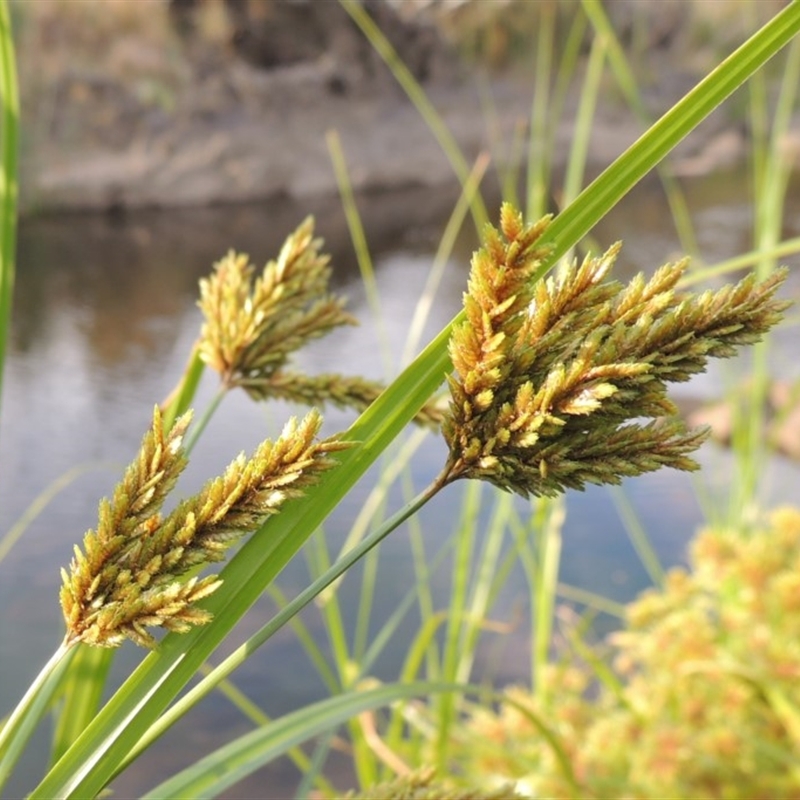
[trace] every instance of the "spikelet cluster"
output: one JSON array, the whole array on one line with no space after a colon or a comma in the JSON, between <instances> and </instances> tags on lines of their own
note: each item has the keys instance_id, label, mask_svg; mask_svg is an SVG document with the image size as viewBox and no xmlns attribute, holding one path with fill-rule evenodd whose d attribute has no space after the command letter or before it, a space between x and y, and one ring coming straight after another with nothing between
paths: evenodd
<instances>
[{"instance_id":1,"label":"spikelet cluster","mask_svg":"<svg viewBox=\"0 0 800 800\"><path fill-rule=\"evenodd\" d=\"M222 559L228 547L246 533L253 531L288 499L296 497L334 462L326 455L347 446L339 441L313 442L322 420L317 411L310 412L300 423L292 418L276 441L265 440L248 459L241 453L220 476L209 481L198 494L182 502L164 518L159 510L186 463L181 442L191 416L180 417L168 433L164 431L160 411L156 407L151 428L144 437L136 460L129 466L111 498L101 501L97 529L86 532L82 551L77 545L69 570L62 570L61 603L67 626L67 640L113 648L126 638L151 649L156 643L148 628L157 627L180 632L209 621L210 614L195 604L218 588L221 582L216 576L184 578L188 571Z\"/></svg>"},{"instance_id":2,"label":"spikelet cluster","mask_svg":"<svg viewBox=\"0 0 800 800\"><path fill-rule=\"evenodd\" d=\"M256 400L283 399L310 405L331 404L363 411L385 388L380 382L334 374L309 376L285 369L292 353L315 339L323 337L338 327L358 324L344 309L345 301L328 290L331 273L329 256L320 252L322 240L314 237L314 220L310 216L287 238L276 260L269 261L259 275L247 256L231 251L217 263L212 276L201 280L199 305L204 317L199 346L201 358L221 376L224 385L229 388L240 387ZM441 422L442 410L435 404L428 404L416 418L417 423L434 426Z\"/></svg>"},{"instance_id":3,"label":"spikelet cluster","mask_svg":"<svg viewBox=\"0 0 800 800\"><path fill-rule=\"evenodd\" d=\"M605 484L665 466L686 470L697 469L689 455L708 436L705 430L687 431L666 394L667 382L683 381L704 369L709 357L731 357L739 345L752 343L779 321L786 304L773 299L786 271L779 271L759 285L751 275L736 285L695 295L675 290L686 267L686 260L661 267L648 282L640 274L627 285L605 280L620 248L616 244L599 258L589 257L562 270L559 275L533 285L530 279L548 252L538 244L548 219L527 227L517 211L507 203L502 208L500 230L489 228L483 247L474 255L465 306L466 320L454 328L449 346L456 374L450 378L451 406L442 429L450 449L445 483L462 477L483 479L523 495L553 496L569 488L583 489L586 483Z\"/></svg>"},{"instance_id":4,"label":"spikelet cluster","mask_svg":"<svg viewBox=\"0 0 800 800\"><path fill-rule=\"evenodd\" d=\"M304 405L329 403L341 408L348 407L363 411L375 401L385 388L380 382L369 380L356 376L345 376L327 373L310 376L288 370L282 370L271 377L269 384L270 397ZM444 405L435 399L426 403L415 415L414 420L418 425L434 428L438 428L444 416Z\"/></svg>"},{"instance_id":5,"label":"spikelet cluster","mask_svg":"<svg viewBox=\"0 0 800 800\"><path fill-rule=\"evenodd\" d=\"M320 253L321 240L313 238L313 219L309 217L287 238L277 259L269 261L259 276L247 256L232 251L216 264L214 275L201 281L199 305L205 317L201 338L201 354L206 363L220 373L226 385L240 386L259 399L268 393L269 377L285 365L292 351L340 326L356 324L356 320L344 311L344 300L330 293L327 288L331 272L327 255Z\"/></svg>"},{"instance_id":6,"label":"spikelet cluster","mask_svg":"<svg viewBox=\"0 0 800 800\"><path fill-rule=\"evenodd\" d=\"M527 688L507 689L498 710L484 705L465 722L467 747L457 748L450 763L465 770L467 779L483 786L516 779L531 786L531 796L554 798L732 798L800 798L800 771L797 766L800 707L800 512L795 508L780 508L759 521L749 536L723 527L701 530L691 546L690 569L672 569L661 588L649 590L628 606L624 629L611 635L614 656L601 681L587 664L601 664L603 653L581 658L560 657L537 677L548 684L542 702ZM544 720L567 758L581 789L577 794L536 721Z\"/></svg>"}]
</instances>

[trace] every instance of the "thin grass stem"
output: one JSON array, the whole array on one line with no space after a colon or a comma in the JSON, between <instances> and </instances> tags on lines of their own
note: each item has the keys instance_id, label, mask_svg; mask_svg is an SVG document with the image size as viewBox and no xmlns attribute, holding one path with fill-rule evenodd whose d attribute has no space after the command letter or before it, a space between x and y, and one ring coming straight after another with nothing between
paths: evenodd
<instances>
[{"instance_id":1,"label":"thin grass stem","mask_svg":"<svg viewBox=\"0 0 800 800\"><path fill-rule=\"evenodd\" d=\"M343 575L367 553L423 506L441 489L441 481L437 479L417 496L344 555L282 609L265 625L216 667L168 710L152 725L119 767L119 772L213 689L218 682L226 678L254 652L329 586Z\"/></svg>"},{"instance_id":2,"label":"thin grass stem","mask_svg":"<svg viewBox=\"0 0 800 800\"><path fill-rule=\"evenodd\" d=\"M635 550L651 581L657 586L664 586L665 572L641 522L628 497L620 487L610 487L611 496L629 539Z\"/></svg>"},{"instance_id":3,"label":"thin grass stem","mask_svg":"<svg viewBox=\"0 0 800 800\"><path fill-rule=\"evenodd\" d=\"M289 623L312 664L315 668L327 691L331 694L337 693L340 685L338 678L322 649L315 640L311 632L297 614ZM273 583L267 590L278 608L284 607L288 602L284 593Z\"/></svg>"},{"instance_id":4,"label":"thin grass stem","mask_svg":"<svg viewBox=\"0 0 800 800\"><path fill-rule=\"evenodd\" d=\"M787 256L793 255L800 251L800 236L782 241L760 252L752 251L709 266L702 266L693 263L692 271L683 276L677 285L681 290L710 279L738 271L756 264L763 258L768 258L777 261Z\"/></svg>"},{"instance_id":5,"label":"thin grass stem","mask_svg":"<svg viewBox=\"0 0 800 800\"><path fill-rule=\"evenodd\" d=\"M527 162L526 185L526 218L530 220L537 219L547 213L548 199L552 161L547 155L553 151L547 144L550 139L549 127L552 123L549 108L550 85L553 63L553 45L555 38L555 6L548 3L541 5L539 31L530 122L530 132Z\"/></svg>"},{"instance_id":6,"label":"thin grass stem","mask_svg":"<svg viewBox=\"0 0 800 800\"><path fill-rule=\"evenodd\" d=\"M618 603L595 593L584 589L559 582L556 588L557 594L564 599L584 605L596 611L601 612L620 619L625 619L626 613L626 608L622 603Z\"/></svg>"},{"instance_id":7,"label":"thin grass stem","mask_svg":"<svg viewBox=\"0 0 800 800\"><path fill-rule=\"evenodd\" d=\"M195 342L182 375L176 387L162 403L163 414L162 421L165 432L169 432L176 419L191 408L201 379L205 369L205 364L200 355L199 342Z\"/></svg>"},{"instance_id":8,"label":"thin grass stem","mask_svg":"<svg viewBox=\"0 0 800 800\"><path fill-rule=\"evenodd\" d=\"M10 322L15 275L16 229L17 223L17 168L19 125L19 100L14 48L9 8L6 0L0 1L0 101L2 105L2 114L0 118L0 397L2 393L2 381Z\"/></svg>"},{"instance_id":9,"label":"thin grass stem","mask_svg":"<svg viewBox=\"0 0 800 800\"><path fill-rule=\"evenodd\" d=\"M222 680L216 688L218 692L223 696L246 718L258 726L265 726L274 720L268 715L242 691L229 680ZM305 774L312 766L312 761L300 747L295 747L287 750L287 755L301 773ZM329 795L333 795L335 790L332 784L321 774L317 772L313 785ZM213 668L206 664L200 673L209 674Z\"/></svg>"},{"instance_id":10,"label":"thin grass stem","mask_svg":"<svg viewBox=\"0 0 800 800\"><path fill-rule=\"evenodd\" d=\"M190 454L212 418L219 407L228 390L225 386L220 386L206 407L203 413L196 419L186 435L184 442L184 450L187 456Z\"/></svg>"},{"instance_id":11,"label":"thin grass stem","mask_svg":"<svg viewBox=\"0 0 800 800\"><path fill-rule=\"evenodd\" d=\"M475 575L467 612L464 619L456 677L459 682L465 682L469 679L475 659L477 646L481 630L486 619L497 589L497 578L504 571L498 567L508 521L513 507L514 499L513 495L497 492L492 517L485 529L483 544L475 566Z\"/></svg>"},{"instance_id":12,"label":"thin grass stem","mask_svg":"<svg viewBox=\"0 0 800 800\"><path fill-rule=\"evenodd\" d=\"M67 657L74 651L74 643L70 644L64 641L59 646L34 679L19 702L5 722L0 732L0 789L4 786L42 717L48 709L54 692L59 682L60 673L68 664Z\"/></svg>"},{"instance_id":13,"label":"thin grass stem","mask_svg":"<svg viewBox=\"0 0 800 800\"><path fill-rule=\"evenodd\" d=\"M355 199L347 165L340 138L337 131L331 130L326 133L326 140L334 171L344 212L366 296L378 333L385 371L388 376L392 373L391 343L386 324L386 315L382 311L374 267L362 222Z\"/></svg>"},{"instance_id":14,"label":"thin grass stem","mask_svg":"<svg viewBox=\"0 0 800 800\"><path fill-rule=\"evenodd\" d=\"M384 505L387 493L394 482L405 467L413 455L427 437L429 433L423 429L416 429L410 435L388 465L382 469L377 483L370 492L369 497L362 503L357 517L351 526L349 533L339 553L338 559L354 547L365 537L371 520L377 516ZM336 583L320 595L318 602L323 605L336 588Z\"/></svg>"},{"instance_id":15,"label":"thin grass stem","mask_svg":"<svg viewBox=\"0 0 800 800\"><path fill-rule=\"evenodd\" d=\"M598 36L602 36L607 42L609 62L618 84L628 104L643 125L650 125L652 120L641 94L638 83L625 49L619 39L600 0L582 0L582 7ZM700 252L685 196L678 182L666 165L659 164L656 168L663 187L683 252L692 254Z\"/></svg>"},{"instance_id":16,"label":"thin grass stem","mask_svg":"<svg viewBox=\"0 0 800 800\"><path fill-rule=\"evenodd\" d=\"M363 561L363 570L359 604L353 641L353 658L356 663L361 663L368 646L369 632L378 574L379 551L377 548L369 552Z\"/></svg>"},{"instance_id":17,"label":"thin grass stem","mask_svg":"<svg viewBox=\"0 0 800 800\"><path fill-rule=\"evenodd\" d=\"M417 604L420 616L420 626L425 626L435 613L432 589L432 562L428 561L424 538L418 519L415 517L409 520L410 540L416 585ZM426 654L426 664L427 674L435 679L439 680L441 666L436 648L430 647ZM441 549L446 549L447 545Z\"/></svg>"},{"instance_id":18,"label":"thin grass stem","mask_svg":"<svg viewBox=\"0 0 800 800\"><path fill-rule=\"evenodd\" d=\"M564 182L563 203L569 205L579 193L583 185L583 179L586 166L592 129L592 123L597 103L607 52L607 37L598 34L593 40L578 108Z\"/></svg>"},{"instance_id":19,"label":"thin grass stem","mask_svg":"<svg viewBox=\"0 0 800 800\"><path fill-rule=\"evenodd\" d=\"M482 484L478 481L471 481L467 486L462 500L461 520L455 541L455 548L452 572L452 585L450 599L448 605L448 615L442 661L442 680L456 680L462 639L467 594L476 536L477 521L481 505ZM441 696L437 704L437 729L436 762L441 770L445 770L447 746L455 713L455 699L451 696Z\"/></svg>"},{"instance_id":20,"label":"thin grass stem","mask_svg":"<svg viewBox=\"0 0 800 800\"><path fill-rule=\"evenodd\" d=\"M558 579L562 541L561 532L566 513L563 497L554 499L543 499L539 501L545 510L545 523L540 529L538 545L539 550L538 561L539 570L536 577L535 588L535 605L531 611L533 624L532 638L533 646L532 673L535 677L533 685L534 695L542 707L546 707L546 684L541 678L549 661L554 618L556 590Z\"/></svg>"},{"instance_id":21,"label":"thin grass stem","mask_svg":"<svg viewBox=\"0 0 800 800\"><path fill-rule=\"evenodd\" d=\"M78 478L91 470L110 468L112 464L95 463L79 465L70 469L53 481L42 491L38 494L12 526L0 539L0 562L5 558L14 545L21 537L32 523L53 500L56 496L74 482Z\"/></svg>"},{"instance_id":22,"label":"thin grass stem","mask_svg":"<svg viewBox=\"0 0 800 800\"><path fill-rule=\"evenodd\" d=\"M441 237L421 296L415 307L413 316L409 326L401 363L405 365L410 362L418 349L420 340L448 261L467 212L474 196L478 191L482 180L490 160L488 154L482 152L476 160L445 227Z\"/></svg>"},{"instance_id":23,"label":"thin grass stem","mask_svg":"<svg viewBox=\"0 0 800 800\"><path fill-rule=\"evenodd\" d=\"M376 51L386 63L394 76L427 124L442 148L462 186L466 185L469 178L469 166L452 134L424 91L383 33L360 4L354 0L338 0L364 34ZM479 234L485 227L489 218L482 198L477 194L472 197L471 210Z\"/></svg>"}]
</instances>

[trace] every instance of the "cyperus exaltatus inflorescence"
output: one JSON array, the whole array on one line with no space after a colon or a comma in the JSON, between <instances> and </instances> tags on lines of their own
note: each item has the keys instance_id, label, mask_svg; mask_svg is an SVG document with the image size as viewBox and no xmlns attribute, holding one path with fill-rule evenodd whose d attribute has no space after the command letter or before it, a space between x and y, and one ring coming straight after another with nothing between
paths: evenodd
<instances>
[{"instance_id":1,"label":"cyperus exaltatus inflorescence","mask_svg":"<svg viewBox=\"0 0 800 800\"><path fill-rule=\"evenodd\" d=\"M456 373L450 378L451 404L442 429L451 452L441 482L475 477L524 495L551 496L589 483L608 484L667 465L684 471L698 468L688 455L707 437L707 430L687 430L666 394L667 384L703 371L709 357L731 357L739 345L754 343L777 322L787 304L773 298L786 273L781 269L759 284L752 275L735 285L694 295L675 289L687 265L686 260L661 267L648 282L640 274L626 286L605 279L621 246L615 244L604 255L568 265L555 276L534 284L531 278L549 252L539 242L550 221L546 219L527 227L514 207L503 205L499 230L488 228L483 247L474 255L465 303L466 320L454 327L449 350Z\"/></svg>"},{"instance_id":2,"label":"cyperus exaltatus inflorescence","mask_svg":"<svg viewBox=\"0 0 800 800\"><path fill-rule=\"evenodd\" d=\"M649 281L638 275L626 286L606 279L620 246L562 269L557 276L534 284L532 277L550 251L539 243L549 220L528 226L510 205L503 206L499 231L491 227L473 261L465 305L466 319L454 327L449 350L456 373L450 377L451 401L442 429L450 451L446 467L424 496L459 478L478 478L523 495L552 495L590 483L618 483L622 478L669 466L685 470L697 468L689 454L705 440L706 430L687 430L665 392L669 381L683 381L704 369L709 357L730 357L738 345L753 343L779 320L785 305L774 297L785 270L758 284L752 276L717 291L693 295L676 289L687 262L662 266ZM160 508L185 464L181 443L189 419L184 416L166 433L157 409L151 429L111 500L101 503L98 530L89 532L63 578L62 599L69 640L113 647L126 638L153 647L149 626L181 631L208 621L208 613L195 604L219 586L216 577L186 577L195 567L218 560L227 546L256 527L286 499L296 495L332 463L327 454L347 446L337 439L314 443L321 419L314 410L300 423L290 422L277 442L264 442L249 460L240 455L225 473L162 519ZM231 260L245 271L232 277L221 268L204 288L204 303L218 310L216 326L207 323L203 345L208 363L228 352L231 360L217 363L225 381L266 392L280 385L286 353L274 359L268 355L278 338L269 324L244 347L244 332L262 325L259 282L253 283L245 261ZM287 253L309 247L310 229L303 229L304 246L287 244ZM242 318L236 323L234 305L241 305Z\"/></svg>"},{"instance_id":3,"label":"cyperus exaltatus inflorescence","mask_svg":"<svg viewBox=\"0 0 800 800\"><path fill-rule=\"evenodd\" d=\"M182 442L191 415L180 417L169 432L164 430L160 411L156 407L151 428L144 437L136 460L129 466L111 498L100 502L98 526L83 537L83 550L77 547L68 571L62 570L61 602L67 626L67 641L114 647L127 638L149 648L156 644L147 628L158 627L180 632L210 620L210 614L196 604L222 584L216 576L187 577L188 572L222 559L228 547L259 526L289 499L298 496L335 462L327 456L348 446L335 438L319 442L314 440L322 421L318 412L312 411L302 421L290 420L276 440L265 440L248 459L241 453L222 475L207 482L198 494L182 502L164 518L159 510L186 465Z\"/></svg>"},{"instance_id":4,"label":"cyperus exaltatus inflorescence","mask_svg":"<svg viewBox=\"0 0 800 800\"><path fill-rule=\"evenodd\" d=\"M357 324L356 319L344 310L345 300L331 292L328 287L331 275L330 256L321 252L322 240L314 237L314 218L308 217L285 241L277 258L268 262L259 273L247 256L231 251L217 263L211 276L200 281L200 308L205 318L198 347L202 360L219 373L225 388L241 387L255 400L280 399L308 406L330 404L362 411L373 402L385 387L379 382L361 377L329 373L309 375L290 368L289 362L293 353L313 340L326 336L338 327ZM437 427L442 417L442 408L430 402L416 415L416 422Z\"/></svg>"}]
</instances>

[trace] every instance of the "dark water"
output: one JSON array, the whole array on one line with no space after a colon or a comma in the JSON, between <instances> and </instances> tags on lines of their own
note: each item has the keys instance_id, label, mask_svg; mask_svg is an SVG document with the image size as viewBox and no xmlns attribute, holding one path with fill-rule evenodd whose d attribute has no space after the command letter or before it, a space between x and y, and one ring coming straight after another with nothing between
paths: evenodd
<instances>
[{"instance_id":1,"label":"dark water","mask_svg":"<svg viewBox=\"0 0 800 800\"><path fill-rule=\"evenodd\" d=\"M230 246L249 253L257 264L275 255L285 235L311 210L333 256L335 290L345 294L362 327L340 331L301 354L296 364L311 373L341 368L377 378L396 373L410 321L454 197L410 191L361 199L360 205L377 270L383 329L372 320L338 201L299 208L289 203L226 209L142 213L122 218L78 216L26 222L20 231L15 313L0 420L0 530L7 531L40 491L78 465L84 469L32 524L0 566L2 714L12 706L61 638L62 624L58 605L59 567L68 563L73 545L95 521L98 499L111 491L123 467L135 453L155 404L168 394L180 374L201 322L195 305L197 281ZM607 490L595 489L569 495L561 580L622 600L631 597L648 582ZM249 727L223 698L210 698L116 784L116 797L135 797L178 768ZM692 478L667 471L628 482L624 489L666 565L680 562L701 514ZM293 634L284 630L235 675L236 684L271 715L286 713L326 693ZM182 487L189 493L243 449L250 450L267 435L275 435L290 414L303 411L279 403L261 407L236 394L228 396L193 456ZM595 232L601 244L625 237L623 272L655 266L674 256L677 246L658 192L644 188ZM721 181L696 184L693 196L702 245L708 261L745 250L749 211ZM406 532L398 531L385 544L379 569L380 587L372 613L375 629L393 611L415 580ZM518 622L517 633L503 639L488 637L477 663L500 681L524 680L529 672L527 626ZM464 235L447 269L421 342L425 342L459 311L473 237ZM421 520L433 553L457 524L460 490L452 488L423 511ZM284 797L298 779L292 766L279 763L262 771L229 797ZM343 541L369 488L368 481L333 514L324 532L334 551ZM416 628L413 617L400 628L373 672L385 680L394 678ZM524 577L512 572L492 618L516 620L527 605ZM443 445L430 437L415 458L415 480L421 486L443 463ZM771 497L790 497L797 469L777 461L767 483ZM795 331L780 336L773 358L781 374L797 375L792 352ZM8 795L16 796L33 785L41 755L34 747ZM307 572L301 557L282 574L280 584L289 595L303 587ZM710 448L702 454L709 480L725 481L726 456ZM693 393L715 395L729 373L716 369L691 386ZM342 603L351 620L358 610L358 581L352 578L342 585ZM242 638L254 631L274 610L264 599L243 624ZM123 648L114 668L118 681L141 657L134 647ZM340 430L354 418L350 413L327 412L327 430ZM206 376L196 405L201 409L215 391L214 375ZM447 604L447 566L436 577L437 602ZM311 613L304 619L324 647L324 630L318 615ZM402 501L397 493L390 498L391 509ZM387 338L389 354L375 345Z\"/></svg>"}]
</instances>

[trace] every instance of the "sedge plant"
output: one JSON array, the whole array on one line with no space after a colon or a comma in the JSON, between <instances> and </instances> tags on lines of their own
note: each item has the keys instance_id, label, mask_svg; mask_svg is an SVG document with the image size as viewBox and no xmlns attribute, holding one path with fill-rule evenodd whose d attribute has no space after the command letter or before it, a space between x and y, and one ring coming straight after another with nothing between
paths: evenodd
<instances>
[{"instance_id":1,"label":"sedge plant","mask_svg":"<svg viewBox=\"0 0 800 800\"><path fill-rule=\"evenodd\" d=\"M619 248L574 265L559 276L533 285L528 279L548 250L539 244L550 220L526 226L520 213L507 204L502 209L500 229L487 229L485 246L475 255L465 305L468 318L454 329L449 350L456 371L450 379L451 400L442 428L450 454L441 472L413 503L415 511L452 482L462 479L482 480L524 496L549 496L590 483L609 484L665 466L686 470L698 468L689 454L701 444L708 431L688 431L666 395L667 383L684 380L704 368L709 358L731 356L737 346L755 341L777 322L786 304L773 297L785 273L758 284L752 276L733 286L695 296L674 291L685 264L666 264L647 282L640 276L626 285L603 280ZM385 526L384 536L408 513L407 509ZM643 417L659 418L654 422L638 422Z\"/></svg>"},{"instance_id":2,"label":"sedge plant","mask_svg":"<svg viewBox=\"0 0 800 800\"><path fill-rule=\"evenodd\" d=\"M649 282L637 277L627 287L604 280L618 248L563 271L559 277L535 284L528 280L550 248L539 244L550 220L526 226L519 211L504 205L499 230L488 228L483 248L476 254L465 300L466 320L454 328L449 351L456 371L450 379L451 402L441 428L451 454L439 475L414 504L417 508L458 479L484 480L524 496L549 496L590 483L618 483L621 478L668 466L689 471L697 466L687 455L703 441L706 432L686 431L666 395L666 385L702 370L709 357L733 355L736 345L750 343L774 325L785 305L772 298L783 274L758 284L751 277L732 287L694 297L673 291L685 265L665 265ZM221 558L227 547L299 495L335 464L330 456L349 446L338 438L314 442L322 418L313 410L301 423L291 420L278 440L264 442L250 459L240 456L218 477L164 518L159 511L186 463L181 443L190 419L185 414L165 433L160 411L155 409L152 427L111 499L101 503L97 530L88 532L64 576L61 598L67 629L66 639L42 675L42 683L76 643L113 647L126 638L152 650L158 646L149 629L158 626L179 635L211 621L211 613L199 603L221 587L218 577L182 577ZM199 348L219 346L206 306L206 323ZM240 272L217 270L217 280L239 287ZM672 419L644 424L632 421L640 417L668 417ZM232 347L247 365L248 347ZM243 372L232 358L230 373Z\"/></svg>"},{"instance_id":3,"label":"sedge plant","mask_svg":"<svg viewBox=\"0 0 800 800\"><path fill-rule=\"evenodd\" d=\"M181 383L163 415L158 410L140 451L111 500L102 503L97 529L85 538L64 578L63 604L68 630L65 651L77 642L113 646L128 637L152 651L72 742L30 795L36 797L95 797L179 716L319 593L440 490L460 479L477 479L526 496L549 496L590 483L610 483L663 466L694 470L691 454L705 436L678 423L665 386L703 369L709 356L729 356L737 346L754 342L776 323L785 305L773 298L783 273L696 296L675 289L684 265L666 265L649 282L640 277L627 286L604 280L618 249L568 265L557 278L541 279L601 215L701 119L800 30L800 11L796 4L786 8L670 112L555 219L528 224L513 206L503 206L499 228L485 229L482 249L475 256L464 311L341 435L317 442L318 411L287 427L277 442L266 442L165 517L158 511L182 466L181 442L189 421L184 415L205 364L219 368L223 386L265 395L285 368L288 351L308 337L309 318L340 314L326 299L289 305L288 326L275 336L282 317L273 310L267 269L258 280L246 260L229 257L204 287L206 327ZM180 699L175 699L232 628L359 477L422 408L450 369L451 404L441 423L450 456L432 485L336 562L251 639ZM152 791L151 796L212 796L286 749L372 707L423 693L465 691L464 685L420 683L349 692L271 723ZM7 775L70 662L59 650L0 735L0 766ZM195 570L218 557L232 541L244 541L217 578L197 577ZM311 386L312 402L336 398L329 381ZM152 638L152 627L168 629L160 640ZM274 356L264 344L287 344ZM640 422L641 417L666 418L663 422ZM313 273L315 256L302 261Z\"/></svg>"},{"instance_id":4,"label":"sedge plant","mask_svg":"<svg viewBox=\"0 0 800 800\"><path fill-rule=\"evenodd\" d=\"M528 710L534 702L540 714L552 714L558 707L564 692L554 690L546 676L552 671L549 663L552 644L548 619L552 612L558 566L559 527L542 519L539 528L543 535L531 538L524 530L515 539L520 557L525 563L525 571L536 591L532 592L531 615L535 620L532 637L532 690L517 689L514 696L523 699ZM734 439L736 480L727 495L707 504L710 519L716 519L723 508L731 536L741 535L742 531L766 535L772 529L760 520L756 492L763 484L756 477L763 469L757 465L764 459L765 429L762 408L767 379L764 356L765 341L758 344L761 354L759 376L754 386L748 386L746 411L737 415L739 430ZM759 231L766 224L771 240L759 248L770 263L760 274L768 276L774 267L774 258L796 251L796 242L779 243L776 238L782 219L781 198L785 192L788 163L778 144L785 135L788 116L796 93L795 40L787 67L782 72L774 127L768 137L770 144L754 162L755 173L753 183L769 196L769 203L755 201L758 210L756 232L757 241L764 237ZM630 503L618 489L614 496L636 549L654 582L662 584L664 572ZM444 753L449 758L455 746L457 763L461 769L468 763L470 747L458 750L459 732L434 712L424 714L425 724L434 726L441 743L440 755L436 760L445 775L454 762L444 761ZM614 65L623 89L629 97L635 86L621 48L616 41L599 4L586 2L584 6L598 31L611 38L616 61ZM567 635L575 648L577 658L593 666L591 678L608 687L615 696L622 691L619 679L614 678L600 656L569 631ZM760 260L757 251L713 268L694 267L680 279L679 286L684 287L714 275L725 274ZM688 218L682 217L683 201L667 173L663 176L678 230L693 238ZM492 784L494 780L519 776L519 770L507 769L505 773L485 768L492 756L477 770L466 768L473 786ZM575 591L572 587L560 587L562 593L573 600L620 617L624 615L621 607ZM527 721L528 735L537 741L537 748L546 750L551 746L542 735L541 729ZM408 753L411 745L396 735L393 740L397 752ZM630 787L618 776L617 783L605 792L625 793ZM764 85L752 87L760 93L760 102L756 107L765 115ZM493 738L492 728L476 726L475 733ZM537 541L542 548L538 558L530 552L530 541ZM686 790L671 784L662 792L684 794ZM566 782L562 788L566 796L574 796L575 786ZM782 703L782 713L792 716L792 704ZM633 95L632 107L641 114L641 101ZM602 768L602 753L597 753L593 769ZM536 769L531 762L522 762L529 776ZM474 740L471 746L481 748L485 745L485 738ZM540 514L548 502L546 498L536 503ZM452 698L445 696L436 702L446 703ZM479 718L483 709L479 705L476 713ZM509 730L503 734L513 738L513 732ZM518 709L509 712L520 717ZM745 791L754 791L757 783ZM524 787L530 783L526 774ZM762 119L759 125L767 130ZM583 786L581 792L591 791Z\"/></svg>"},{"instance_id":5,"label":"sedge plant","mask_svg":"<svg viewBox=\"0 0 800 800\"><path fill-rule=\"evenodd\" d=\"M651 589L627 606L623 627L613 635L602 653L575 650L571 657L548 665L541 675L552 701L544 702L522 687L508 687L499 705L476 704L451 744L451 774L473 789L511 783L523 796L578 797L795 797L800 786L796 757L800 727L797 637L797 571L800 540L800 513L786 506L760 517L752 536L745 537L735 528L714 525L701 531L692 544L688 568L670 569L661 588ZM533 721L545 717L573 768L566 774L553 748ZM605 671L601 680L593 660L602 658ZM569 636L571 646L581 641Z\"/></svg>"}]
</instances>

